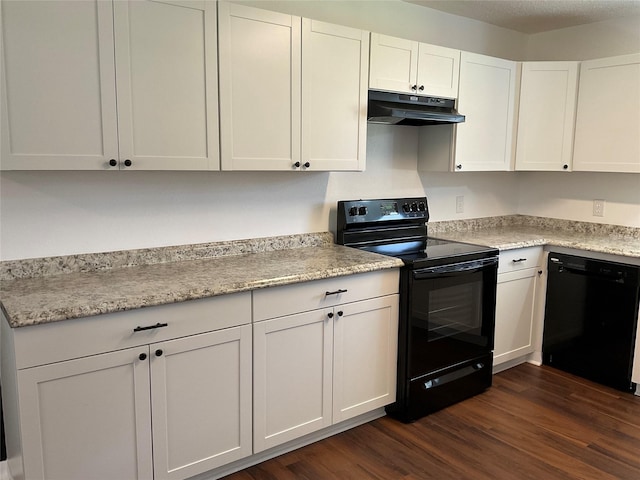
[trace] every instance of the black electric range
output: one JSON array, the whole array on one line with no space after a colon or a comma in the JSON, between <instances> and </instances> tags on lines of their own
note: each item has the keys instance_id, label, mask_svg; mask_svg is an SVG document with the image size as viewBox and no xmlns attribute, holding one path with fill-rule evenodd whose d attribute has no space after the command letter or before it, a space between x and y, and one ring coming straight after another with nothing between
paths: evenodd
<instances>
[{"instance_id":1,"label":"black electric range","mask_svg":"<svg viewBox=\"0 0 640 480\"><path fill-rule=\"evenodd\" d=\"M426 232L429 213L426 197L338 201L337 224L337 243L402 259L405 265L400 271L400 310L398 343L397 401L386 408L389 413L404 421L411 421L483 391L491 385L492 363L495 323L495 301L497 277L498 250L490 247L429 237Z\"/></svg>"}]
</instances>

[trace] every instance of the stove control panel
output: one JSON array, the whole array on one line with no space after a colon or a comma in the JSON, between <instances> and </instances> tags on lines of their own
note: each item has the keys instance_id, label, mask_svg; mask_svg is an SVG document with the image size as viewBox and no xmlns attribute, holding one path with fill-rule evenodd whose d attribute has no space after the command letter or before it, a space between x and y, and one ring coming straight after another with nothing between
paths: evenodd
<instances>
[{"instance_id":1,"label":"stove control panel","mask_svg":"<svg viewBox=\"0 0 640 480\"><path fill-rule=\"evenodd\" d=\"M360 200L342 201L338 202L338 223L344 226L367 223L378 224L389 221L420 221L424 222L428 221L429 217L427 201L426 197L417 197L415 198L403 198L372 200Z\"/></svg>"}]
</instances>

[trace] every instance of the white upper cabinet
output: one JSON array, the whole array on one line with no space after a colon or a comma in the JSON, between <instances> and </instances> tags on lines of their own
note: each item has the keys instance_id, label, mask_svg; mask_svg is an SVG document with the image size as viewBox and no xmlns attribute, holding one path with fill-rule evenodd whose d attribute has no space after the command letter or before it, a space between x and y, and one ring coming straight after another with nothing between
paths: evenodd
<instances>
[{"instance_id":1,"label":"white upper cabinet","mask_svg":"<svg viewBox=\"0 0 640 480\"><path fill-rule=\"evenodd\" d=\"M517 62L466 52L461 52L459 96L458 97L458 109L466 118L464 123L457 124L456 133L454 171L504 171L513 170L516 92L517 80Z\"/></svg>"},{"instance_id":2,"label":"white upper cabinet","mask_svg":"<svg viewBox=\"0 0 640 480\"><path fill-rule=\"evenodd\" d=\"M369 34L364 31L307 19L302 19L302 167L313 170L364 170L365 164L367 113L367 89Z\"/></svg>"},{"instance_id":3,"label":"white upper cabinet","mask_svg":"<svg viewBox=\"0 0 640 480\"><path fill-rule=\"evenodd\" d=\"M127 2L115 1L114 6L116 76L120 157L121 162L131 161L127 168L139 170L219 170L219 165L216 6L215 2L160 1L136 1Z\"/></svg>"},{"instance_id":4,"label":"white upper cabinet","mask_svg":"<svg viewBox=\"0 0 640 480\"><path fill-rule=\"evenodd\" d=\"M198 170L219 169L216 55L216 11L214 2L155 2L151 1L109 2L99 0L76 2L52 1L32 2L2 1L2 25L4 33L2 95L2 170L102 170L109 169Z\"/></svg>"},{"instance_id":5,"label":"white upper cabinet","mask_svg":"<svg viewBox=\"0 0 640 480\"><path fill-rule=\"evenodd\" d=\"M452 49L379 34L371 33L371 42L369 88L375 89L406 93L414 93L441 97L454 98L458 97L458 88L460 57L460 51Z\"/></svg>"},{"instance_id":6,"label":"white upper cabinet","mask_svg":"<svg viewBox=\"0 0 640 480\"><path fill-rule=\"evenodd\" d=\"M221 119L221 160L223 170L292 170L295 162L300 162L301 63L300 46L301 29L299 17L229 3L221 2L219 8L220 111Z\"/></svg>"},{"instance_id":7,"label":"white upper cabinet","mask_svg":"<svg viewBox=\"0 0 640 480\"><path fill-rule=\"evenodd\" d=\"M368 32L221 1L219 7L221 146L222 166L223 170L364 170L366 139L366 108L368 61Z\"/></svg>"},{"instance_id":8,"label":"white upper cabinet","mask_svg":"<svg viewBox=\"0 0 640 480\"><path fill-rule=\"evenodd\" d=\"M581 62L573 162L573 171L640 172L640 53L596 60Z\"/></svg>"},{"instance_id":9,"label":"white upper cabinet","mask_svg":"<svg viewBox=\"0 0 640 480\"><path fill-rule=\"evenodd\" d=\"M115 85L113 22L110 2L93 1L73 2L45 1L1 1L3 45L2 60L2 154L0 166L3 170L62 170L107 169L109 159L118 157Z\"/></svg>"},{"instance_id":10,"label":"white upper cabinet","mask_svg":"<svg viewBox=\"0 0 640 480\"><path fill-rule=\"evenodd\" d=\"M522 64L516 155L516 170L567 171L571 170L577 91L578 62L527 62Z\"/></svg>"}]
</instances>

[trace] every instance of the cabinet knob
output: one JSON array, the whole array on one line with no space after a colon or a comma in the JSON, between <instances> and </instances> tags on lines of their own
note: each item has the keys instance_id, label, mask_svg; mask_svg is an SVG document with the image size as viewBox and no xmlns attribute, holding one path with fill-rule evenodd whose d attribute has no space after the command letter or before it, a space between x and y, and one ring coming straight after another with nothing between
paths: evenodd
<instances>
[{"instance_id":1,"label":"cabinet knob","mask_svg":"<svg viewBox=\"0 0 640 480\"><path fill-rule=\"evenodd\" d=\"M132 161L130 159L126 159L124 162L124 164L126 167L130 167L132 165Z\"/></svg>"},{"instance_id":2,"label":"cabinet knob","mask_svg":"<svg viewBox=\"0 0 640 480\"><path fill-rule=\"evenodd\" d=\"M145 353L141 353L138 358L142 361L146 360L147 356L147 354Z\"/></svg>"},{"instance_id":3,"label":"cabinet knob","mask_svg":"<svg viewBox=\"0 0 640 480\"><path fill-rule=\"evenodd\" d=\"M115 159L111 159L109 160L109 164L112 168L113 167L117 166L117 161Z\"/></svg>"},{"instance_id":4,"label":"cabinet knob","mask_svg":"<svg viewBox=\"0 0 640 480\"><path fill-rule=\"evenodd\" d=\"M309 168L310 166L310 162L305 162L303 166L306 168Z\"/></svg>"},{"instance_id":5,"label":"cabinet knob","mask_svg":"<svg viewBox=\"0 0 640 480\"><path fill-rule=\"evenodd\" d=\"M416 91L417 89L417 85L412 85L411 88L411 90Z\"/></svg>"},{"instance_id":6,"label":"cabinet knob","mask_svg":"<svg viewBox=\"0 0 640 480\"><path fill-rule=\"evenodd\" d=\"M292 165L296 168L299 168L301 164L300 164L299 160L298 162L296 162Z\"/></svg>"},{"instance_id":7,"label":"cabinet knob","mask_svg":"<svg viewBox=\"0 0 640 480\"><path fill-rule=\"evenodd\" d=\"M339 317L342 317L344 313L343 311L338 311L337 313Z\"/></svg>"},{"instance_id":8,"label":"cabinet knob","mask_svg":"<svg viewBox=\"0 0 640 480\"><path fill-rule=\"evenodd\" d=\"M157 349L155 352L155 356L158 357L162 356L163 354L163 350L161 349Z\"/></svg>"},{"instance_id":9,"label":"cabinet knob","mask_svg":"<svg viewBox=\"0 0 640 480\"><path fill-rule=\"evenodd\" d=\"M425 89L424 85L422 85L419 87L419 91L424 91L424 87Z\"/></svg>"},{"instance_id":10,"label":"cabinet knob","mask_svg":"<svg viewBox=\"0 0 640 480\"><path fill-rule=\"evenodd\" d=\"M567 170L568 169L568 165L566 164L564 164L563 167L564 170Z\"/></svg>"},{"instance_id":11,"label":"cabinet knob","mask_svg":"<svg viewBox=\"0 0 640 480\"><path fill-rule=\"evenodd\" d=\"M538 275L542 275L543 274L543 270L539 270L538 273Z\"/></svg>"},{"instance_id":12,"label":"cabinet knob","mask_svg":"<svg viewBox=\"0 0 640 480\"><path fill-rule=\"evenodd\" d=\"M463 169L462 168L462 166L463 165L460 164L456 165L456 169L459 170Z\"/></svg>"},{"instance_id":13,"label":"cabinet knob","mask_svg":"<svg viewBox=\"0 0 640 480\"><path fill-rule=\"evenodd\" d=\"M334 317L334 316L333 312L329 312L327 315L330 319Z\"/></svg>"}]
</instances>

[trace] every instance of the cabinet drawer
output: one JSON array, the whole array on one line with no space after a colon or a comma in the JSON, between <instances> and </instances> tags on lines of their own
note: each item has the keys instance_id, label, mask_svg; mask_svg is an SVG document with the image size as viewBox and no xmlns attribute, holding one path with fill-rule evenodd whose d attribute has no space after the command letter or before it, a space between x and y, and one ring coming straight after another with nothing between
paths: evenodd
<instances>
[{"instance_id":1,"label":"cabinet drawer","mask_svg":"<svg viewBox=\"0 0 640 480\"><path fill-rule=\"evenodd\" d=\"M386 270L320 280L253 291L253 321L258 321L320 308L331 307L335 305L398 293L399 289L399 269Z\"/></svg>"},{"instance_id":2,"label":"cabinet drawer","mask_svg":"<svg viewBox=\"0 0 640 480\"><path fill-rule=\"evenodd\" d=\"M16 360L16 367L20 369L147 344L250 323L251 319L251 301L250 292L240 293L107 314L50 323L13 329ZM138 327L152 326L167 323L163 327L133 331Z\"/></svg>"},{"instance_id":3,"label":"cabinet drawer","mask_svg":"<svg viewBox=\"0 0 640 480\"><path fill-rule=\"evenodd\" d=\"M498 273L503 273L535 267L539 266L542 259L543 250L541 246L536 246L505 251L501 251L499 255L499 262Z\"/></svg>"}]
</instances>

